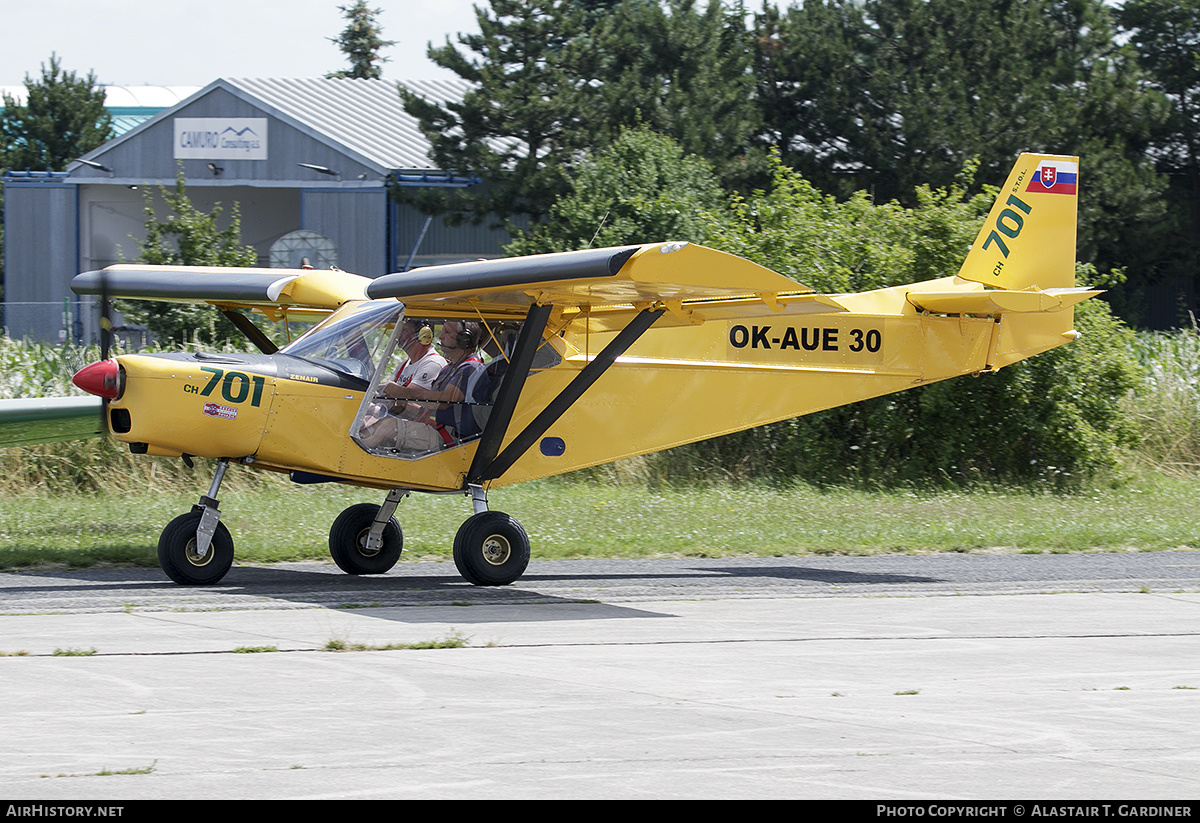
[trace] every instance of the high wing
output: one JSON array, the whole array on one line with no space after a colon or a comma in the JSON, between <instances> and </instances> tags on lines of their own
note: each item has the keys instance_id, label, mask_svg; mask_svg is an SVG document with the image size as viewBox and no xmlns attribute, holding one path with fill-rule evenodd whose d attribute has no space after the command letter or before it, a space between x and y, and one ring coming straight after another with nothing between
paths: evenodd
<instances>
[{"instance_id":1,"label":"high wing","mask_svg":"<svg viewBox=\"0 0 1200 823\"><path fill-rule=\"evenodd\" d=\"M634 314L653 305L667 312L659 326L696 324L708 321L851 311L843 296L823 294L742 258L694 244L671 242L487 260L429 267L372 279L336 270L119 265L78 275L71 283L76 294L177 302L208 303L224 310L250 308L278 320L283 313L323 315L350 301L385 298L402 299L412 316L522 318L531 305L549 305L573 315L587 310L593 324L618 328ZM985 289L982 283L968 283L959 277L951 289L942 289L950 278L907 286L908 299L918 310L942 314L993 314L1003 312L1043 312L1075 305L1099 292L1078 288Z\"/></svg>"},{"instance_id":2,"label":"high wing","mask_svg":"<svg viewBox=\"0 0 1200 823\"><path fill-rule=\"evenodd\" d=\"M58 398L0 399L0 449L87 438L102 435L101 400L96 397L62 397Z\"/></svg>"},{"instance_id":3,"label":"high wing","mask_svg":"<svg viewBox=\"0 0 1200 823\"><path fill-rule=\"evenodd\" d=\"M587 310L594 330L622 327L641 310L654 306L667 312L661 325L686 325L715 320L777 314L793 315L847 311L837 300L747 260L720 251L686 243L671 242L480 261L430 267L411 272L391 274L372 281L365 290L370 298L394 297L402 300L413 315L522 318L533 304L554 306L558 315L572 317Z\"/></svg>"},{"instance_id":4,"label":"high wing","mask_svg":"<svg viewBox=\"0 0 1200 823\"><path fill-rule=\"evenodd\" d=\"M701 246L672 242L487 260L430 267L371 279L340 271L170 266L118 265L77 275L70 284L75 294L176 302L211 303L237 323L236 309L252 309L274 320L301 315L323 315L352 300L400 298L413 316L522 319L531 305L552 305L560 322L588 311L592 331L620 329L641 310L653 305L665 310L662 326L778 314L793 315L847 311L837 300L742 258ZM242 330L253 336L253 331L238 323Z\"/></svg>"},{"instance_id":5,"label":"high wing","mask_svg":"<svg viewBox=\"0 0 1200 823\"><path fill-rule=\"evenodd\" d=\"M71 282L72 291L82 295L175 302L206 303L216 306L260 351L270 354L278 350L275 344L238 309L247 309L261 313L273 321L320 319L347 302L366 299L365 290L368 278L337 270L131 265L117 265L77 275Z\"/></svg>"},{"instance_id":6,"label":"high wing","mask_svg":"<svg viewBox=\"0 0 1200 823\"><path fill-rule=\"evenodd\" d=\"M370 282L365 291L370 298L394 297L403 301L411 314L452 317L523 317L531 305L550 305L564 322L587 312L590 331L617 330L643 309L654 307L665 312L657 327L754 318L843 313L860 309L866 295L874 294L880 309L891 311L897 292L889 288L862 295L821 295L810 288L742 258L702 246L674 242L490 260L431 267L411 272L390 274ZM901 296L918 311L933 314L988 315L1050 312L1071 307L1101 292L1084 288L990 288L962 277L954 277L905 285Z\"/></svg>"},{"instance_id":7,"label":"high wing","mask_svg":"<svg viewBox=\"0 0 1200 823\"><path fill-rule=\"evenodd\" d=\"M222 308L302 308L330 311L349 301L365 299L365 288L370 279L338 270L236 268L178 266L114 265L104 269L82 273L73 278L71 288L76 294L177 302L206 302Z\"/></svg>"}]
</instances>

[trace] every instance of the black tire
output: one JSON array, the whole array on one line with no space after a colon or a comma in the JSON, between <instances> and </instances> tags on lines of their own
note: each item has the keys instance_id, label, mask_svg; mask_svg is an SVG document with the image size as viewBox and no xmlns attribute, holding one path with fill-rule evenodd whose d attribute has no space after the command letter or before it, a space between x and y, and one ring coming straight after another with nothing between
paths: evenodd
<instances>
[{"instance_id":1,"label":"black tire","mask_svg":"<svg viewBox=\"0 0 1200 823\"><path fill-rule=\"evenodd\" d=\"M526 569L530 558L530 543L527 534L516 520L501 512L482 512L471 517L463 523L455 537L453 555L457 569L465 580L477 586L498 586L507 585L520 578Z\"/></svg>"},{"instance_id":2,"label":"black tire","mask_svg":"<svg viewBox=\"0 0 1200 823\"><path fill-rule=\"evenodd\" d=\"M336 564L346 573L356 575L385 573L393 567L400 558L403 545L403 536L399 525L395 518L390 519L383 532L383 546L378 550L368 551L364 543L380 507L374 504L364 503L348 507L335 520L329 532L330 553Z\"/></svg>"},{"instance_id":3,"label":"black tire","mask_svg":"<svg viewBox=\"0 0 1200 823\"><path fill-rule=\"evenodd\" d=\"M218 522L207 553L200 559L196 553L196 533L203 511L194 510L172 520L161 533L158 545L158 558L160 566L169 578L179 585L211 585L221 581L233 563L234 550L232 537L223 523Z\"/></svg>"}]
</instances>

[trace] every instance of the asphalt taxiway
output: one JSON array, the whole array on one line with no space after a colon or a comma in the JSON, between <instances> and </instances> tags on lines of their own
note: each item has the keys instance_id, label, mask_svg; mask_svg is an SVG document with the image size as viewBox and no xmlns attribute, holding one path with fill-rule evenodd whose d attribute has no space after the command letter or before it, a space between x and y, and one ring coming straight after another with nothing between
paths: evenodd
<instances>
[{"instance_id":1,"label":"asphalt taxiway","mask_svg":"<svg viewBox=\"0 0 1200 823\"><path fill-rule=\"evenodd\" d=\"M285 798L576 798L1155 799L1200 798L1200 584L1200 554L1182 553L1147 560L1172 571L1127 571L994 580L986 556L895 567L866 558L644 561L532 565L526 579L499 591L463 585L445 564L403 564L384 578L347 578L317 564L234 570L217 590L184 590L161 581L156 569L0 574L0 679L4 700L0 755L0 798L7 800Z\"/></svg>"}]
</instances>

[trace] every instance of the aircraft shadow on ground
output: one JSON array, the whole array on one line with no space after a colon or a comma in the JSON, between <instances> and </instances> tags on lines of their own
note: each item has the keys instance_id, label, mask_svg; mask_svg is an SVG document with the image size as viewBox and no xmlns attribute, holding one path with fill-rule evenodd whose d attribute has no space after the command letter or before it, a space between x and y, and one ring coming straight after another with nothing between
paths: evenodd
<instances>
[{"instance_id":1,"label":"aircraft shadow on ground","mask_svg":"<svg viewBox=\"0 0 1200 823\"><path fill-rule=\"evenodd\" d=\"M207 609L264 608L264 601L344 609L360 609L384 618L378 608L412 606L512 606L536 604L585 604L591 607L584 613L557 616L548 610L537 619L599 619L656 614L635 608L600 603L611 585L614 593L629 585L644 582L649 588L658 580L670 586L711 583L708 594L734 580L742 592L758 587L776 588L780 581L795 581L798 590L811 591L813 586L861 585L932 584L946 582L939 578L889 573L877 574L782 564L755 566L687 562L639 572L529 573L508 587L473 587L456 574L401 564L385 575L345 575L333 565L306 564L304 568L281 566L235 566L219 584L208 587L179 587L167 580L159 569L145 568L34 571L0 576L0 597L13 601L44 600L53 607L56 593L75 607L109 611L132 602L134 608L156 608L156 598L168 606L173 596L203 600ZM386 615L391 619L421 619L417 609L402 615ZM688 590L664 591L663 599L692 595ZM529 611L512 619L530 620ZM579 586L563 590L562 583L575 583ZM470 622L469 609L464 609L463 620Z\"/></svg>"},{"instance_id":2,"label":"aircraft shadow on ground","mask_svg":"<svg viewBox=\"0 0 1200 823\"><path fill-rule=\"evenodd\" d=\"M769 567L732 567L707 569L711 573L719 572L732 577L753 577L800 580L839 585L924 583L929 584L947 582L944 578L887 573L871 573L855 572L842 569L827 569L797 566L773 566Z\"/></svg>"}]
</instances>

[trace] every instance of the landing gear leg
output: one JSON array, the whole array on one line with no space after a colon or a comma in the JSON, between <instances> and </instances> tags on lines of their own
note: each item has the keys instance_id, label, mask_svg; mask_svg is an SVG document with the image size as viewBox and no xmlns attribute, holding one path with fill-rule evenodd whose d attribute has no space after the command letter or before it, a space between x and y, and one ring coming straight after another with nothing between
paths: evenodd
<instances>
[{"instance_id":1,"label":"landing gear leg","mask_svg":"<svg viewBox=\"0 0 1200 823\"><path fill-rule=\"evenodd\" d=\"M527 567L530 557L530 544L528 536L517 520L503 513L488 511L485 491L480 486L471 486L470 490L475 512L460 528L454 540L453 555L457 569L465 580L477 586L495 586L508 585L521 577Z\"/></svg>"},{"instance_id":2,"label":"landing gear leg","mask_svg":"<svg viewBox=\"0 0 1200 823\"><path fill-rule=\"evenodd\" d=\"M476 515L488 511L488 506L486 492L481 485L470 485L469 489L472 499L473 510Z\"/></svg>"},{"instance_id":3,"label":"landing gear leg","mask_svg":"<svg viewBox=\"0 0 1200 823\"><path fill-rule=\"evenodd\" d=\"M229 464L229 459L220 459L207 495L201 497L198 506L203 511L196 530L197 552L202 558L207 552L220 519L218 493Z\"/></svg>"},{"instance_id":4,"label":"landing gear leg","mask_svg":"<svg viewBox=\"0 0 1200 823\"><path fill-rule=\"evenodd\" d=\"M207 494L203 495L191 511L172 520L162 532L158 545L158 555L160 566L170 579L181 585L209 585L217 583L228 572L233 560L233 542L228 530L220 520L217 495L229 463L228 459L221 459Z\"/></svg>"}]
</instances>

